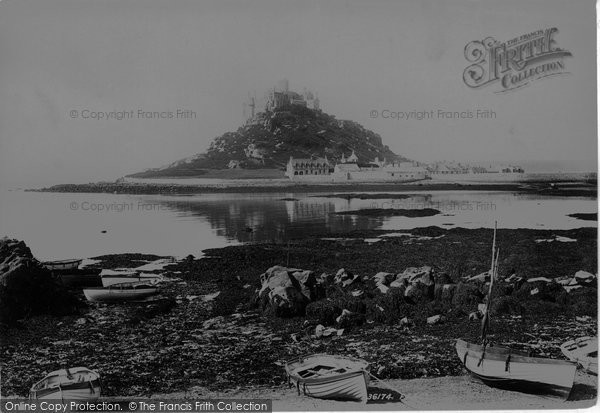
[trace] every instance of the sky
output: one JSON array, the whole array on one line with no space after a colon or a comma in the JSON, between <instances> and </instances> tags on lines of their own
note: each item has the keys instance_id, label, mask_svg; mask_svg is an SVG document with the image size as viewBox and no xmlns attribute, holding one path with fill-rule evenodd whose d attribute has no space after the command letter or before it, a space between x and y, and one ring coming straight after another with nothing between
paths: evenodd
<instances>
[{"instance_id":1,"label":"sky","mask_svg":"<svg viewBox=\"0 0 600 413\"><path fill-rule=\"evenodd\" d=\"M305 87L318 93L323 110L341 119L351 119L380 134L385 144L398 154L424 162L437 160L519 162L568 161L597 168L595 2L590 0L437 0L393 1L367 0L240 0L194 1L172 0L5 0L0 2L0 182L39 184L112 180L144 169L161 166L205 150L213 138L243 125L243 103L250 92L261 95L282 78L288 78L291 89L300 91ZM557 45L573 54L564 59L566 74L544 79L517 90L498 94L499 84L472 90L463 81L463 71L468 65L463 52L469 42L491 37L501 42L551 26L560 29L555 38ZM436 111L466 112L479 110L493 110L494 119L383 119L384 112ZM189 118L148 119L138 116L140 112L174 112L187 109L196 115ZM92 119L94 112L133 111L133 117L121 119Z\"/></svg>"}]
</instances>

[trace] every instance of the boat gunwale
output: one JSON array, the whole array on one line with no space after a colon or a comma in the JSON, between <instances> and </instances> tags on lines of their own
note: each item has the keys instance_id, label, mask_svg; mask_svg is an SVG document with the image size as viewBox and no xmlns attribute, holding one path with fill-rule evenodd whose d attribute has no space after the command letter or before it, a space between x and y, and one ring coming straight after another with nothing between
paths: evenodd
<instances>
[{"instance_id":1,"label":"boat gunwale","mask_svg":"<svg viewBox=\"0 0 600 413\"><path fill-rule=\"evenodd\" d=\"M463 348L467 351L472 350L479 354L485 353L484 359L499 361L506 361L506 356L511 355L511 363L521 362L521 363L544 364L570 366L576 366L577 363L569 360L561 360L539 357L534 357L521 355L516 351L511 350L509 347L503 346L490 346L485 348L481 345L470 343L461 339L457 339L456 345L456 349Z\"/></svg>"},{"instance_id":2,"label":"boat gunwale","mask_svg":"<svg viewBox=\"0 0 600 413\"><path fill-rule=\"evenodd\" d=\"M30 389L30 391L36 391L38 392L45 389L40 389L36 390L35 387L39 385L43 382L53 377L58 377L63 376L67 377L68 372L72 375L83 373L90 373L96 377L89 382L101 379L99 373L86 367L72 367L74 368L62 369L53 371L47 374L41 379L33 384ZM71 384L76 384L75 382ZM85 381L86 383L89 381Z\"/></svg>"},{"instance_id":3,"label":"boat gunwale","mask_svg":"<svg viewBox=\"0 0 600 413\"><path fill-rule=\"evenodd\" d=\"M369 375L369 363L360 359L338 355L332 355L320 353L312 354L312 355L296 357L285 362L285 369L290 379L299 382L309 384L313 384L333 382L353 377L360 374L365 375ZM302 378L294 371L302 366L299 365L306 360L324 358L334 359L342 361L349 361L358 365L349 367L347 372L326 376Z\"/></svg>"},{"instance_id":4,"label":"boat gunwale","mask_svg":"<svg viewBox=\"0 0 600 413\"><path fill-rule=\"evenodd\" d=\"M312 384L324 384L337 382L352 378L356 376L368 374L367 370L358 369L352 370L342 373L328 376L326 376L303 378L299 376L289 372L289 376L292 381L309 385Z\"/></svg>"}]
</instances>

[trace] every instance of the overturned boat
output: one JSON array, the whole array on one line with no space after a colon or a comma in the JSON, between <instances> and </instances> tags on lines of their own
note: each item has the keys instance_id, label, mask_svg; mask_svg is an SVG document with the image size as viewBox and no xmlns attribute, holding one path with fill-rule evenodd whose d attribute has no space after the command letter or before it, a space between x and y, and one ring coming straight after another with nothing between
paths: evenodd
<instances>
[{"instance_id":1,"label":"overturned boat","mask_svg":"<svg viewBox=\"0 0 600 413\"><path fill-rule=\"evenodd\" d=\"M497 277L499 250L496 250L496 227L494 233L492 252L492 263L490 271L490 282L487 303L482 323L481 344L475 344L459 339L456 343L457 355L468 372L488 385L504 389L557 397L564 399L568 398L575 378L576 366L575 362L546 358L532 357L527 353L491 343L487 337L489 322L489 310L491 306L494 280Z\"/></svg>"},{"instance_id":2,"label":"overturned boat","mask_svg":"<svg viewBox=\"0 0 600 413\"><path fill-rule=\"evenodd\" d=\"M49 270L53 271L62 270L70 270L77 269L81 263L83 259L71 259L67 260L45 261L40 264Z\"/></svg>"},{"instance_id":3,"label":"overturned boat","mask_svg":"<svg viewBox=\"0 0 600 413\"><path fill-rule=\"evenodd\" d=\"M352 400L366 403L368 395L367 390L369 379L369 366L367 361L345 357L321 354L316 354L287 361L285 367L290 387L295 386L300 394L323 399Z\"/></svg>"},{"instance_id":4,"label":"overturned boat","mask_svg":"<svg viewBox=\"0 0 600 413\"><path fill-rule=\"evenodd\" d=\"M127 283L114 284L107 287L100 287L88 288L83 290L86 299L91 302L104 302L127 301L132 301L142 299L159 293L159 286L148 282L131 282Z\"/></svg>"},{"instance_id":5,"label":"overturned boat","mask_svg":"<svg viewBox=\"0 0 600 413\"><path fill-rule=\"evenodd\" d=\"M30 399L76 400L95 400L99 398L101 394L101 384L99 374L85 367L74 367L76 368L58 370L50 373L41 380L34 384L30 390Z\"/></svg>"},{"instance_id":6,"label":"overturned boat","mask_svg":"<svg viewBox=\"0 0 600 413\"><path fill-rule=\"evenodd\" d=\"M587 371L597 375L598 373L598 337L589 337L587 336L578 338L577 339L568 341L561 345L561 350L568 359L579 364Z\"/></svg>"}]
</instances>

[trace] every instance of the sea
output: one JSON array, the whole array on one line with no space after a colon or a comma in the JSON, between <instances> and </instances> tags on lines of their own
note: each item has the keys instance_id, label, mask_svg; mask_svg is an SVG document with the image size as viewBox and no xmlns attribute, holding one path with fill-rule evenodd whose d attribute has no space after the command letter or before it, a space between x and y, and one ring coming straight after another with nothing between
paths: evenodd
<instances>
[{"instance_id":1,"label":"sea","mask_svg":"<svg viewBox=\"0 0 600 413\"><path fill-rule=\"evenodd\" d=\"M180 257L191 255L200 258L205 250L243 243L264 241L283 242L317 233L337 235L355 230L384 230L405 232L417 227L436 226L444 228L490 228L496 220L499 228L525 228L557 230L597 226L597 222L582 220L567 216L574 213L597 213L597 199L589 197L563 197L493 191L432 191L425 189L390 193L390 199L362 199L332 196L328 193L220 193L182 196L67 193L33 192L7 187L0 187L0 235L24 240L39 260L90 258L106 254L141 253ZM426 217L376 217L336 214L340 212L370 208L437 209L442 214ZM356 190L347 193L369 193Z\"/></svg>"}]
</instances>

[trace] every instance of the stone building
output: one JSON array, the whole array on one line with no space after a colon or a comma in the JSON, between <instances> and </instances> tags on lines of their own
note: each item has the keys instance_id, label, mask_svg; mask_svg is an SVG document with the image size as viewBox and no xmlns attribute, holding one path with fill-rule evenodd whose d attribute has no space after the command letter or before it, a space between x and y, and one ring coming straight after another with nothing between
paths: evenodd
<instances>
[{"instance_id":1,"label":"stone building","mask_svg":"<svg viewBox=\"0 0 600 413\"><path fill-rule=\"evenodd\" d=\"M285 175L291 179L298 179L301 177L319 177L321 178L332 173L334 169L333 165L328 161L327 157L321 158L296 158L290 157L290 158L287 164Z\"/></svg>"}]
</instances>

